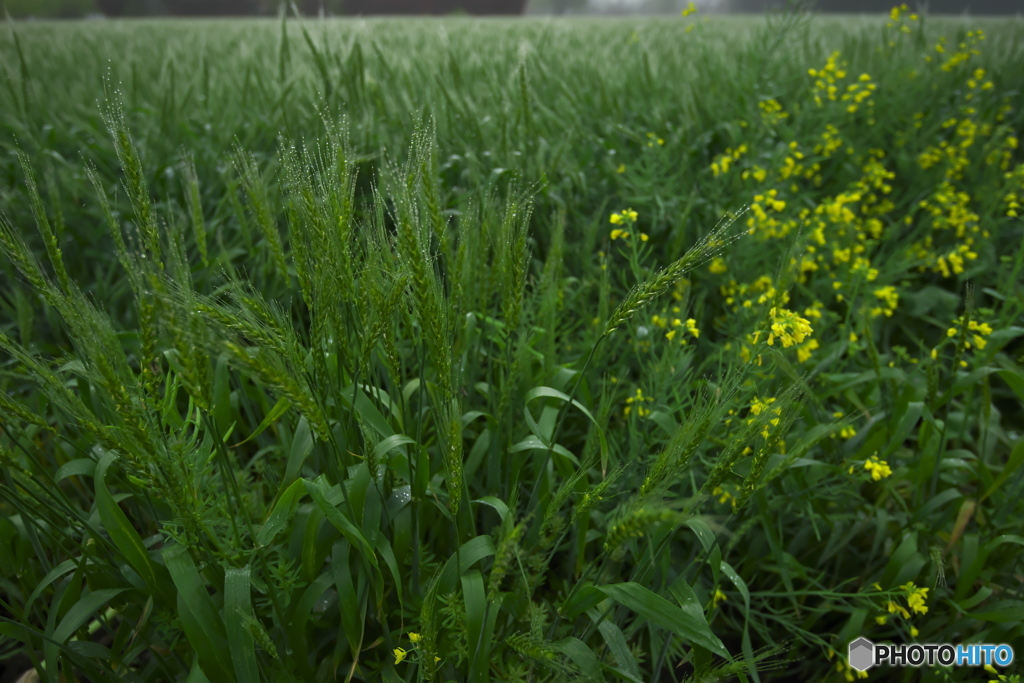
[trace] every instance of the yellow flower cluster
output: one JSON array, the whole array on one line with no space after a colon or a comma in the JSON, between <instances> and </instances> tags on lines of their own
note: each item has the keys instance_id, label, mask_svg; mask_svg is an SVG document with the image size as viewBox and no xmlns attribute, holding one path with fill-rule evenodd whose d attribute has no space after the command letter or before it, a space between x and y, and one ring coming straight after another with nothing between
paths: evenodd
<instances>
[{"instance_id":1,"label":"yellow flower cluster","mask_svg":"<svg viewBox=\"0 0 1024 683\"><path fill-rule=\"evenodd\" d=\"M894 6L890 12L890 21L886 24L886 28L895 29L903 34L909 34L913 31L908 24L907 19L911 22L918 22L919 16L915 13L910 13L906 3L898 6ZM895 46L895 40L890 40L888 44L890 48Z\"/></svg>"},{"instance_id":2,"label":"yellow flower cluster","mask_svg":"<svg viewBox=\"0 0 1024 683\"><path fill-rule=\"evenodd\" d=\"M968 331L970 335L970 340L965 343L965 348L971 348L972 344L979 350L984 349L987 344L986 337L992 334L993 328L987 323L980 323L975 320L968 321ZM952 338L959 335L963 325L963 318L961 317L954 322L954 325L947 329L947 336Z\"/></svg>"},{"instance_id":3,"label":"yellow flower cluster","mask_svg":"<svg viewBox=\"0 0 1024 683\"><path fill-rule=\"evenodd\" d=\"M815 155L819 155L827 159L832 157L839 150L843 148L844 142L837 128L831 124L826 124L824 130L821 135L821 142L814 147L813 151ZM848 153L853 153L852 148L847 148Z\"/></svg>"},{"instance_id":4,"label":"yellow flower cluster","mask_svg":"<svg viewBox=\"0 0 1024 683\"><path fill-rule=\"evenodd\" d=\"M978 47L985 39L984 32L980 29L967 32L965 39L958 44L958 49L940 66L944 71L951 72L958 66L975 56L979 56L981 53ZM935 47L935 51L939 54L944 54L946 39L943 35ZM931 61L930 55L925 61Z\"/></svg>"},{"instance_id":5,"label":"yellow flower cluster","mask_svg":"<svg viewBox=\"0 0 1024 683\"><path fill-rule=\"evenodd\" d=\"M908 14L909 10L906 3L893 7L890 12L890 22L900 22L903 16ZM912 21L917 21L919 17L914 13L910 13L908 18ZM892 27L892 23L887 24L887 26Z\"/></svg>"},{"instance_id":6,"label":"yellow flower cluster","mask_svg":"<svg viewBox=\"0 0 1024 683\"><path fill-rule=\"evenodd\" d=\"M774 125L789 117L788 113L776 99L772 98L759 101L759 108L761 112L761 118L769 126Z\"/></svg>"},{"instance_id":7,"label":"yellow flower cluster","mask_svg":"<svg viewBox=\"0 0 1024 683\"><path fill-rule=\"evenodd\" d=\"M863 467L870 473L873 480L878 481L892 475L892 471L887 462L879 459L876 455L872 455L869 459L865 461Z\"/></svg>"},{"instance_id":8,"label":"yellow flower cluster","mask_svg":"<svg viewBox=\"0 0 1024 683\"><path fill-rule=\"evenodd\" d=\"M638 218L637 212L629 208L619 212L610 214L609 222L614 225L622 225L629 226L635 224ZM612 240L629 238L632 233L624 228L615 228L610 233L610 239ZM646 233L639 233L641 241L647 242L649 237Z\"/></svg>"},{"instance_id":9,"label":"yellow flower cluster","mask_svg":"<svg viewBox=\"0 0 1024 683\"><path fill-rule=\"evenodd\" d=\"M731 503L731 504L735 510L738 500L734 494L734 493L720 486L716 486L712 491L712 495L717 497L719 503Z\"/></svg>"},{"instance_id":10,"label":"yellow flower cluster","mask_svg":"<svg viewBox=\"0 0 1024 683\"><path fill-rule=\"evenodd\" d=\"M775 299L777 292L773 285L771 277L764 275L749 283L737 283L735 279L730 279L729 283L720 287L720 291L723 296L727 305L732 306L733 313L742 308L750 308L757 304L764 304ZM782 303L788 302L788 294L782 293Z\"/></svg>"},{"instance_id":11,"label":"yellow flower cluster","mask_svg":"<svg viewBox=\"0 0 1024 683\"><path fill-rule=\"evenodd\" d=\"M695 319L691 318L687 319L684 323L680 318L674 318L670 321L658 315L654 315L651 322L663 329L671 327L665 334L666 339L673 340L676 336L680 328L684 328L694 338L698 338L700 333L699 329L696 325ZM681 337L680 344L686 344L686 337Z\"/></svg>"},{"instance_id":12,"label":"yellow flower cluster","mask_svg":"<svg viewBox=\"0 0 1024 683\"><path fill-rule=\"evenodd\" d=\"M1007 208L1006 215L1012 217L1016 217L1020 215L1021 203L1024 199L1024 163L1017 165L1012 173L1010 172L1005 173L1004 178L1008 181L1009 189L1004 198Z\"/></svg>"},{"instance_id":13,"label":"yellow flower cluster","mask_svg":"<svg viewBox=\"0 0 1024 683\"><path fill-rule=\"evenodd\" d=\"M410 653L410 651L400 647L394 648L393 653L395 657L395 666L405 660ZM419 644L422 640L422 637L419 633L411 632L407 635L414 646ZM441 657L435 656L434 661L435 664L441 661Z\"/></svg>"},{"instance_id":14,"label":"yellow flower cluster","mask_svg":"<svg viewBox=\"0 0 1024 683\"><path fill-rule=\"evenodd\" d=\"M731 148L727 148L724 153L716 157L710 167L715 178L721 174L728 173L730 166L741 158L748 150L747 144L741 144L735 150Z\"/></svg>"},{"instance_id":15,"label":"yellow flower cluster","mask_svg":"<svg viewBox=\"0 0 1024 683\"><path fill-rule=\"evenodd\" d=\"M747 220L748 233L760 235L764 238L781 238L785 236L798 225L795 220L780 221L776 216L786 208L786 202L778 198L778 191L773 188L764 193L755 195L750 206L751 215Z\"/></svg>"},{"instance_id":16,"label":"yellow flower cluster","mask_svg":"<svg viewBox=\"0 0 1024 683\"><path fill-rule=\"evenodd\" d=\"M883 315L891 318L898 305L899 295L895 287L891 286L884 286L874 290L873 295L880 301L879 305L870 309L870 315L873 317L879 317Z\"/></svg>"},{"instance_id":17,"label":"yellow flower cluster","mask_svg":"<svg viewBox=\"0 0 1024 683\"><path fill-rule=\"evenodd\" d=\"M912 582L909 582L899 587L906 592L906 597L909 609L905 608L894 601L887 601L886 608L890 614L898 614L905 619L910 619L912 612L916 614L926 614L929 609L925 603L929 589L918 587Z\"/></svg>"},{"instance_id":18,"label":"yellow flower cluster","mask_svg":"<svg viewBox=\"0 0 1024 683\"><path fill-rule=\"evenodd\" d=\"M691 1L687 5L681 12L681 16L685 17L695 13L698 11L695 3Z\"/></svg>"},{"instance_id":19,"label":"yellow flower cluster","mask_svg":"<svg viewBox=\"0 0 1024 683\"><path fill-rule=\"evenodd\" d=\"M973 250L977 237L988 238L989 231L982 229L980 216L970 208L971 197L965 192L959 191L947 180L940 184L933 196L920 202L919 206L930 214L933 233L913 245L911 253L925 263L918 268L922 271L931 270L947 277L964 273L966 262L977 259L978 254ZM936 239L954 241L954 245L941 250L935 245Z\"/></svg>"},{"instance_id":20,"label":"yellow flower cluster","mask_svg":"<svg viewBox=\"0 0 1024 683\"><path fill-rule=\"evenodd\" d=\"M610 223L618 225L626 223L635 223L638 217L637 212L630 209L626 209L619 213L612 213L609 220Z\"/></svg>"},{"instance_id":21,"label":"yellow flower cluster","mask_svg":"<svg viewBox=\"0 0 1024 683\"><path fill-rule=\"evenodd\" d=\"M813 88L815 102L819 108L823 106L823 96L830 101L838 101L838 88L837 83L846 78L846 63L837 61L840 53L836 51L831 54L825 64L821 69L810 68L807 74L816 79Z\"/></svg>"},{"instance_id":22,"label":"yellow flower cluster","mask_svg":"<svg viewBox=\"0 0 1024 683\"><path fill-rule=\"evenodd\" d=\"M863 73L858 77L858 82L849 84L840 99L841 102L847 102L847 112L852 113L856 113L862 104L870 108L873 107L874 103L872 96L877 87L871 80L870 74ZM874 120L870 118L871 114L869 114L868 124L873 124Z\"/></svg>"},{"instance_id":23,"label":"yellow flower cluster","mask_svg":"<svg viewBox=\"0 0 1024 683\"><path fill-rule=\"evenodd\" d=\"M777 400L774 398L760 399L755 395L750 408L751 415L759 415L771 405Z\"/></svg>"},{"instance_id":24,"label":"yellow flower cluster","mask_svg":"<svg viewBox=\"0 0 1024 683\"><path fill-rule=\"evenodd\" d=\"M814 331L808 320L787 309L772 307L768 313L771 320L771 331L766 342L773 346L776 336L786 348L801 343Z\"/></svg>"},{"instance_id":25,"label":"yellow flower cluster","mask_svg":"<svg viewBox=\"0 0 1024 683\"><path fill-rule=\"evenodd\" d=\"M626 416L630 415L634 406L637 408L636 412L639 417L644 417L650 414L650 410L644 407L643 402L653 402L653 398L643 396L642 390L638 387L634 396L627 398L623 413Z\"/></svg>"}]
</instances>

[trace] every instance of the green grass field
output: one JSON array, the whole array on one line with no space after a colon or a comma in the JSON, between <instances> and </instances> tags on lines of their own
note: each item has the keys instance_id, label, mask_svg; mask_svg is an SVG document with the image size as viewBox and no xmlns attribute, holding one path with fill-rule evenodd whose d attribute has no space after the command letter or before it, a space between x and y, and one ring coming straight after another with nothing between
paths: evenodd
<instances>
[{"instance_id":1,"label":"green grass field","mask_svg":"<svg viewBox=\"0 0 1024 683\"><path fill-rule=\"evenodd\" d=\"M0 27L0 672L12 677L34 667L43 681L713 681L857 680L846 658L849 641L1010 644L1024 657L1024 151L1024 21L938 18L895 10L891 17L683 17L601 20L413 20L7 23ZM869 680L1020 681L1018 662L1004 668L874 668Z\"/></svg>"}]
</instances>

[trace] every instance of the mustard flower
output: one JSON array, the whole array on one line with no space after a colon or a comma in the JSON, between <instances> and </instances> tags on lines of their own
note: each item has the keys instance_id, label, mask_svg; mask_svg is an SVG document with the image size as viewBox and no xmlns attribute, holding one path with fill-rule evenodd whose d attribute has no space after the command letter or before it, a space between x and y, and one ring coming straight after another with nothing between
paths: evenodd
<instances>
[{"instance_id":1,"label":"mustard flower","mask_svg":"<svg viewBox=\"0 0 1024 683\"><path fill-rule=\"evenodd\" d=\"M643 402L651 402L655 399L644 396L641 389L637 387L635 395L626 399L626 406L624 409L624 415L627 416L632 412L633 405L636 404L637 412L637 416L644 417L649 415L651 411L643 406Z\"/></svg>"},{"instance_id":2,"label":"mustard flower","mask_svg":"<svg viewBox=\"0 0 1024 683\"><path fill-rule=\"evenodd\" d=\"M750 408L751 415L759 415L767 409L769 405L775 402L776 398L759 399L755 396Z\"/></svg>"},{"instance_id":3,"label":"mustard flower","mask_svg":"<svg viewBox=\"0 0 1024 683\"><path fill-rule=\"evenodd\" d=\"M417 633L411 632L408 634L410 641L414 644L418 644L422 640L422 636Z\"/></svg>"},{"instance_id":4,"label":"mustard flower","mask_svg":"<svg viewBox=\"0 0 1024 683\"><path fill-rule=\"evenodd\" d=\"M899 613L905 619L909 619L910 615L908 611L904 608L893 601L887 601L887 611L894 614Z\"/></svg>"},{"instance_id":5,"label":"mustard flower","mask_svg":"<svg viewBox=\"0 0 1024 683\"><path fill-rule=\"evenodd\" d=\"M681 16L685 17L697 12L697 8L694 2L691 0L688 4L686 8L681 11Z\"/></svg>"},{"instance_id":6,"label":"mustard flower","mask_svg":"<svg viewBox=\"0 0 1024 683\"><path fill-rule=\"evenodd\" d=\"M768 345L773 345L776 337L780 339L784 347L789 347L803 342L813 331L809 321L786 309L780 309L773 307L769 313L772 320L771 331L767 340Z\"/></svg>"},{"instance_id":7,"label":"mustard flower","mask_svg":"<svg viewBox=\"0 0 1024 683\"><path fill-rule=\"evenodd\" d=\"M615 229L611 231L610 235L611 241L619 238L625 239L630 237L630 232L620 229Z\"/></svg>"},{"instance_id":8,"label":"mustard flower","mask_svg":"<svg viewBox=\"0 0 1024 683\"><path fill-rule=\"evenodd\" d=\"M713 607L717 607L720 603L728 599L725 593L720 590L721 589L716 589L713 598Z\"/></svg>"},{"instance_id":9,"label":"mustard flower","mask_svg":"<svg viewBox=\"0 0 1024 683\"><path fill-rule=\"evenodd\" d=\"M405 659L408 654L408 652L402 648L394 648L393 652L395 656L395 663L396 665L400 663Z\"/></svg>"},{"instance_id":10,"label":"mustard flower","mask_svg":"<svg viewBox=\"0 0 1024 683\"><path fill-rule=\"evenodd\" d=\"M920 614L925 614L929 611L925 603L929 589L917 587L912 581L899 587L907 592L907 599L908 605L913 612Z\"/></svg>"},{"instance_id":11,"label":"mustard flower","mask_svg":"<svg viewBox=\"0 0 1024 683\"><path fill-rule=\"evenodd\" d=\"M870 472L873 480L878 481L883 478L891 476L892 472L886 461L879 460L877 456L873 455L864 462L864 469Z\"/></svg>"},{"instance_id":12,"label":"mustard flower","mask_svg":"<svg viewBox=\"0 0 1024 683\"><path fill-rule=\"evenodd\" d=\"M609 220L613 224L619 225L623 223L623 216L619 213L612 213Z\"/></svg>"}]
</instances>

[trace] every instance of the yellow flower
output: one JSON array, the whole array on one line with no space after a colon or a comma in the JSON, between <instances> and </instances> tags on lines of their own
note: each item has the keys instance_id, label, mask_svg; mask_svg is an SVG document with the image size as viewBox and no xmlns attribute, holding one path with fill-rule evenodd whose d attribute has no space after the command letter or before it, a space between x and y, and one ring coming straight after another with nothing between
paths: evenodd
<instances>
[{"instance_id":1,"label":"yellow flower","mask_svg":"<svg viewBox=\"0 0 1024 683\"><path fill-rule=\"evenodd\" d=\"M616 171L618 174L622 174L626 172L626 168L625 164L620 164L617 169Z\"/></svg>"},{"instance_id":2,"label":"yellow flower","mask_svg":"<svg viewBox=\"0 0 1024 683\"><path fill-rule=\"evenodd\" d=\"M684 17L688 16L697 12L697 8L692 1L688 3L687 7L682 10L681 15Z\"/></svg>"},{"instance_id":3,"label":"yellow flower","mask_svg":"<svg viewBox=\"0 0 1024 683\"><path fill-rule=\"evenodd\" d=\"M407 656L408 652L402 648L396 648L393 650L395 657L395 663L396 665L402 662Z\"/></svg>"},{"instance_id":4,"label":"yellow flower","mask_svg":"<svg viewBox=\"0 0 1024 683\"><path fill-rule=\"evenodd\" d=\"M919 630L915 627L911 627L910 631L910 635L915 638L919 636Z\"/></svg>"},{"instance_id":5,"label":"yellow flower","mask_svg":"<svg viewBox=\"0 0 1024 683\"><path fill-rule=\"evenodd\" d=\"M917 588L913 582L909 582L899 587L907 592L907 599L908 605L914 613L925 614L928 612L928 608L925 604L929 588Z\"/></svg>"},{"instance_id":6,"label":"yellow flower","mask_svg":"<svg viewBox=\"0 0 1024 683\"><path fill-rule=\"evenodd\" d=\"M910 615L905 608L892 601L887 601L887 608L888 612L893 613L900 613L905 619L909 619Z\"/></svg>"},{"instance_id":7,"label":"yellow flower","mask_svg":"<svg viewBox=\"0 0 1024 683\"><path fill-rule=\"evenodd\" d=\"M414 644L418 644L421 641L422 637L420 634L412 632L408 633L410 641Z\"/></svg>"},{"instance_id":8,"label":"yellow flower","mask_svg":"<svg viewBox=\"0 0 1024 683\"><path fill-rule=\"evenodd\" d=\"M874 454L864 463L864 469L870 472L873 480L878 481L883 478L891 476L892 472L886 461L879 460Z\"/></svg>"},{"instance_id":9,"label":"yellow flower","mask_svg":"<svg viewBox=\"0 0 1024 683\"><path fill-rule=\"evenodd\" d=\"M776 337L780 339L784 347L789 347L803 342L813 331L809 321L786 309L779 309L772 307L769 312L772 321L770 333L767 340L768 345L773 345Z\"/></svg>"},{"instance_id":10,"label":"yellow flower","mask_svg":"<svg viewBox=\"0 0 1024 683\"><path fill-rule=\"evenodd\" d=\"M709 266L709 271L714 274L718 274L725 273L728 269L726 263L724 259L720 257L715 257L711 262Z\"/></svg>"},{"instance_id":11,"label":"yellow flower","mask_svg":"<svg viewBox=\"0 0 1024 683\"><path fill-rule=\"evenodd\" d=\"M650 414L650 410L643 407L643 402L653 402L653 398L644 396L641 389L637 387L635 395L626 399L626 406L623 411L625 416L628 416L632 411L633 404L637 403L637 416L644 417Z\"/></svg>"},{"instance_id":12,"label":"yellow flower","mask_svg":"<svg viewBox=\"0 0 1024 683\"><path fill-rule=\"evenodd\" d=\"M638 218L638 213L631 209L627 209L622 212L623 216L632 222L636 222Z\"/></svg>"},{"instance_id":13,"label":"yellow flower","mask_svg":"<svg viewBox=\"0 0 1024 683\"><path fill-rule=\"evenodd\" d=\"M648 234L644 233L640 233L640 235L641 241L646 242L650 239L649 238Z\"/></svg>"},{"instance_id":14,"label":"yellow flower","mask_svg":"<svg viewBox=\"0 0 1024 683\"><path fill-rule=\"evenodd\" d=\"M750 410L751 414L756 415L760 415L770 404L775 402L776 398L768 398L761 401L755 394Z\"/></svg>"},{"instance_id":15,"label":"yellow flower","mask_svg":"<svg viewBox=\"0 0 1024 683\"><path fill-rule=\"evenodd\" d=\"M666 333L666 339L671 340L673 339L676 334L676 330L674 329Z\"/></svg>"},{"instance_id":16,"label":"yellow flower","mask_svg":"<svg viewBox=\"0 0 1024 683\"><path fill-rule=\"evenodd\" d=\"M624 239L630 236L630 232L620 229L615 229L611 231L610 237L612 241L613 240L620 238Z\"/></svg>"},{"instance_id":17,"label":"yellow flower","mask_svg":"<svg viewBox=\"0 0 1024 683\"><path fill-rule=\"evenodd\" d=\"M875 617L875 620L878 625L885 625L888 619L888 615L883 615Z\"/></svg>"},{"instance_id":18,"label":"yellow flower","mask_svg":"<svg viewBox=\"0 0 1024 683\"><path fill-rule=\"evenodd\" d=\"M609 220L613 224L619 225L623 223L623 216L618 213L612 213Z\"/></svg>"},{"instance_id":19,"label":"yellow flower","mask_svg":"<svg viewBox=\"0 0 1024 683\"><path fill-rule=\"evenodd\" d=\"M719 603L728 600L726 594L719 589L716 589L713 598L713 607L717 607Z\"/></svg>"}]
</instances>

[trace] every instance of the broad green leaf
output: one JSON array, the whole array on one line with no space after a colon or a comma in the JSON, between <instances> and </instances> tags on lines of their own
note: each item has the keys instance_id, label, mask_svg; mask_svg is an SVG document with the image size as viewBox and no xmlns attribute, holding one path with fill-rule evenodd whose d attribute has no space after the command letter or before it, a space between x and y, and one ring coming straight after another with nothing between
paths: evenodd
<instances>
[{"instance_id":1,"label":"broad green leaf","mask_svg":"<svg viewBox=\"0 0 1024 683\"><path fill-rule=\"evenodd\" d=\"M312 451L314 443L312 432L307 419L304 415L299 420L290 446L283 482L289 484L299 477L303 466Z\"/></svg>"},{"instance_id":2,"label":"broad green leaf","mask_svg":"<svg viewBox=\"0 0 1024 683\"><path fill-rule=\"evenodd\" d=\"M599 680L603 678L599 661L591 649L582 641L574 637L567 637L550 644L554 649L567 656L576 665L587 680Z\"/></svg>"},{"instance_id":3,"label":"broad green leaf","mask_svg":"<svg viewBox=\"0 0 1024 683\"><path fill-rule=\"evenodd\" d=\"M304 479L292 482L276 502L267 519L257 534L256 541L257 545L264 547L270 544L281 530L287 526L294 514L296 505L306 491Z\"/></svg>"},{"instance_id":4,"label":"broad green leaf","mask_svg":"<svg viewBox=\"0 0 1024 683\"><path fill-rule=\"evenodd\" d=\"M501 500L493 496L485 496L479 499L471 501L473 503L488 505L496 511L503 522L506 521L510 513L508 506Z\"/></svg>"},{"instance_id":5,"label":"broad green leaf","mask_svg":"<svg viewBox=\"0 0 1024 683\"><path fill-rule=\"evenodd\" d=\"M216 680L231 680L232 667L224 624L203 581L186 549L182 545L174 544L162 551L163 557L178 592L177 599L178 612L187 637L197 654L204 670Z\"/></svg>"},{"instance_id":6,"label":"broad green leaf","mask_svg":"<svg viewBox=\"0 0 1024 683\"><path fill-rule=\"evenodd\" d=\"M256 438L272 424L286 413L291 405L287 398L280 398L254 432L242 441L232 447L240 446Z\"/></svg>"},{"instance_id":7,"label":"broad green leaf","mask_svg":"<svg viewBox=\"0 0 1024 683\"><path fill-rule=\"evenodd\" d=\"M328 488L324 479L320 478L313 482L306 480L301 480L304 484L307 491L325 515L328 521L338 529L363 555L373 566L377 566L376 556L371 546L359 528L340 510L328 501Z\"/></svg>"},{"instance_id":8,"label":"broad green leaf","mask_svg":"<svg viewBox=\"0 0 1024 683\"><path fill-rule=\"evenodd\" d=\"M492 538L488 535L481 535L470 540L462 545L458 554L453 554L446 563L439 578L439 594L444 594L454 589L458 580L476 563L495 554L496 550ZM461 560L460 564L456 565L457 560Z\"/></svg>"},{"instance_id":9,"label":"broad green leaf","mask_svg":"<svg viewBox=\"0 0 1024 683\"><path fill-rule=\"evenodd\" d=\"M357 656L361 646L365 624L366 596L364 591L362 600L357 598L353 574L350 568L349 556L351 545L347 540L337 540L332 548L331 561L331 573L339 599L339 609L342 629L347 640L353 657Z\"/></svg>"},{"instance_id":10,"label":"broad green leaf","mask_svg":"<svg viewBox=\"0 0 1024 683\"><path fill-rule=\"evenodd\" d=\"M128 562L142 578L153 595L163 600L167 598L166 584L157 573L163 574L162 568L158 570L156 565L152 562L140 536L108 491L105 481L105 476L109 466L118 458L114 452L109 451L104 454L97 467L94 479L96 501L101 520L116 547L123 553Z\"/></svg>"},{"instance_id":11,"label":"broad green leaf","mask_svg":"<svg viewBox=\"0 0 1024 683\"><path fill-rule=\"evenodd\" d=\"M601 612L597 609L591 609L586 613L595 624L599 621L598 628L617 665L629 675L638 680L642 680L642 675L638 664L629 647L622 630L610 619L601 619Z\"/></svg>"},{"instance_id":12,"label":"broad green leaf","mask_svg":"<svg viewBox=\"0 0 1024 683\"><path fill-rule=\"evenodd\" d=\"M486 682L489 678L490 659L490 638L485 637L485 625L488 607L482 576L479 570L471 570L461 576L462 591L466 613L467 639L469 651L469 680Z\"/></svg>"},{"instance_id":13,"label":"broad green leaf","mask_svg":"<svg viewBox=\"0 0 1024 683\"><path fill-rule=\"evenodd\" d=\"M245 618L252 616L250 585L250 566L238 569L228 569L225 574L224 617L235 677L239 683L259 683L260 679L258 665L255 654L254 638L245 625Z\"/></svg>"},{"instance_id":14,"label":"broad green leaf","mask_svg":"<svg viewBox=\"0 0 1024 683\"><path fill-rule=\"evenodd\" d=\"M112 588L98 590L83 596L68 610L55 630L52 639L61 645L86 622L96 611L128 588Z\"/></svg>"},{"instance_id":15,"label":"broad green leaf","mask_svg":"<svg viewBox=\"0 0 1024 683\"><path fill-rule=\"evenodd\" d=\"M698 620L692 613L669 602L664 598L635 582L628 582L598 588L609 597L630 609L657 626L667 629L689 643L699 645L720 656L728 658L729 654L721 640L713 634L702 614Z\"/></svg>"},{"instance_id":16,"label":"broad green leaf","mask_svg":"<svg viewBox=\"0 0 1024 683\"><path fill-rule=\"evenodd\" d=\"M68 462L61 466L54 475L54 481L58 482L70 476L94 476L97 464L96 462L88 458L79 458Z\"/></svg>"}]
</instances>

